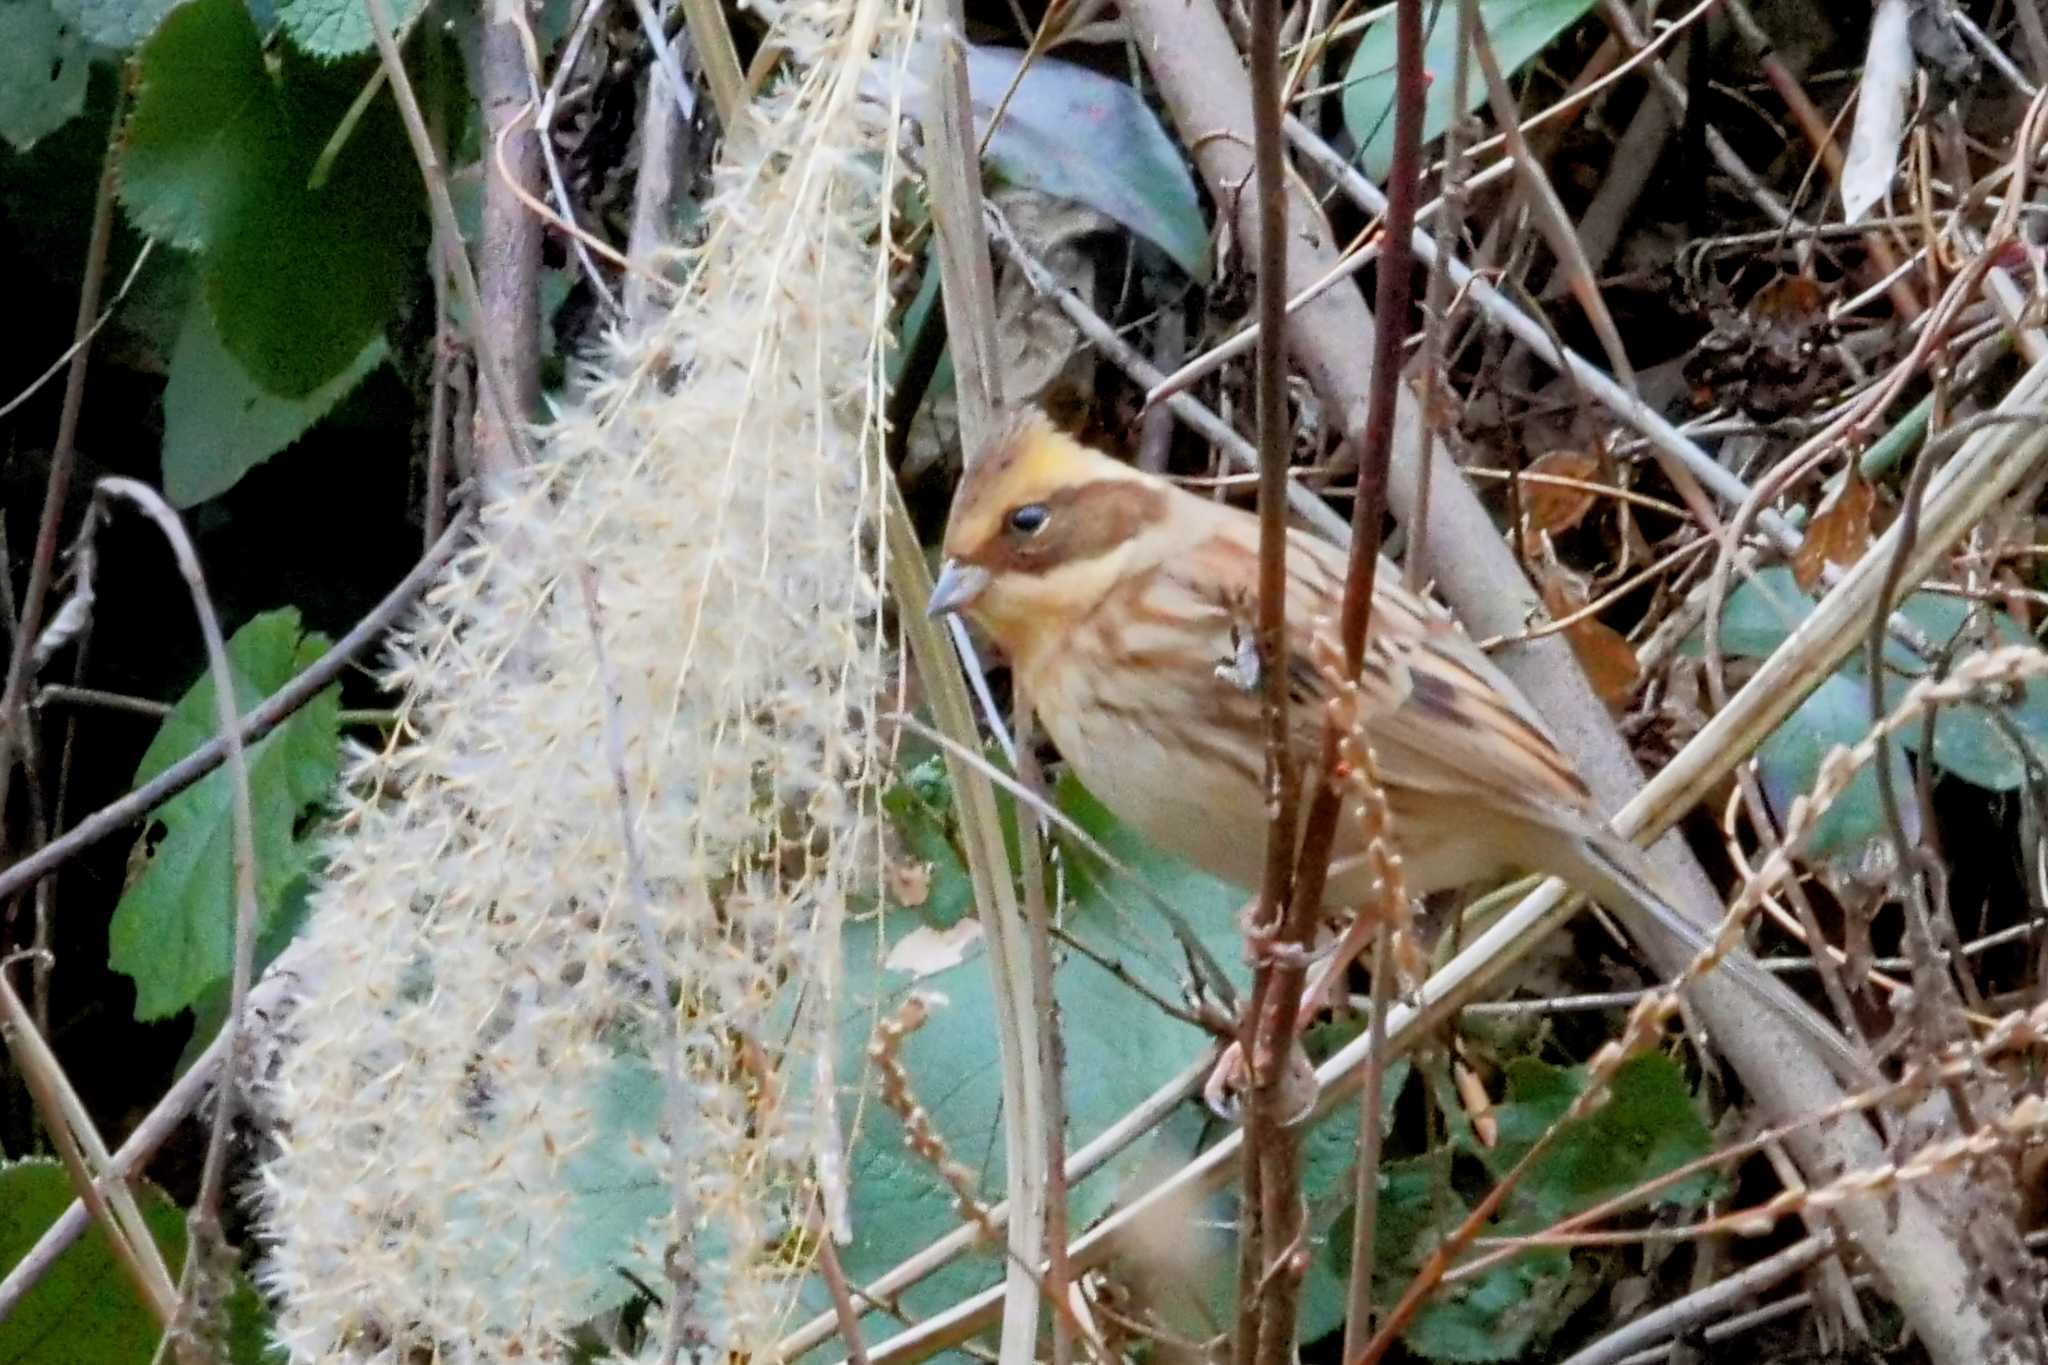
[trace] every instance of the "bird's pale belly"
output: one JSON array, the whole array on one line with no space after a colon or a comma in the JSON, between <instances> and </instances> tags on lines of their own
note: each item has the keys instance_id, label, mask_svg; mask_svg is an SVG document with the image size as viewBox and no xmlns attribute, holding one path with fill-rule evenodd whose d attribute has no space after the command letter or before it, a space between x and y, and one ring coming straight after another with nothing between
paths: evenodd
<instances>
[{"instance_id":1,"label":"bird's pale belly","mask_svg":"<svg viewBox=\"0 0 2048 1365\"><path fill-rule=\"evenodd\" d=\"M1256 888L1262 876L1267 810L1261 787L1234 764L1163 743L1157 730L1100 709L1081 708L1042 715L1046 728L1075 774L1105 807L1154 845L1240 887Z\"/></svg>"},{"instance_id":2,"label":"bird's pale belly","mask_svg":"<svg viewBox=\"0 0 2048 1365\"><path fill-rule=\"evenodd\" d=\"M1177 740L1178 721L1189 712L1156 697L1134 702L1082 693L1071 678L1041 677L1033 693L1040 721L1074 774L1107 809L1155 846L1249 892L1262 883L1269 811L1258 758L1232 750ZM1404 862L1406 887L1413 895L1497 877L1519 863L1516 850L1496 846L1485 834L1486 824L1440 798L1416 792L1391 791L1394 839ZM1365 839L1357 801L1348 801L1340 822L1326 903L1333 907L1359 905L1375 893L1363 860Z\"/></svg>"}]
</instances>

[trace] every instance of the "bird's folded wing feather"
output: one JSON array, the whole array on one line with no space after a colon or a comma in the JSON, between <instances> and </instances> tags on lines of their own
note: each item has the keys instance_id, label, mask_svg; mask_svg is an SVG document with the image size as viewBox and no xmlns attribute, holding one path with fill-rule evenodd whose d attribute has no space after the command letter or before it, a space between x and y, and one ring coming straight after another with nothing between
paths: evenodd
<instances>
[{"instance_id":1,"label":"bird's folded wing feather","mask_svg":"<svg viewBox=\"0 0 2048 1365\"><path fill-rule=\"evenodd\" d=\"M1383 559L1377 575L1374 610L1360 685L1361 714L1381 781L1396 787L1511 806L1548 823L1574 823L1590 809L1590 795L1547 731L1511 683L1441 608L1400 588L1399 570ZM1290 680L1296 704L1295 751L1311 762L1319 752L1328 686L1311 646L1319 632L1334 638L1347 567L1343 554L1334 547L1296 531L1289 539L1287 632ZM1249 620L1257 599L1257 549L1230 537L1203 544L1201 582L1226 599L1218 605ZM1228 631L1232 617L1218 612L1219 637ZM1219 657L1228 657L1228 641L1218 643Z\"/></svg>"}]
</instances>

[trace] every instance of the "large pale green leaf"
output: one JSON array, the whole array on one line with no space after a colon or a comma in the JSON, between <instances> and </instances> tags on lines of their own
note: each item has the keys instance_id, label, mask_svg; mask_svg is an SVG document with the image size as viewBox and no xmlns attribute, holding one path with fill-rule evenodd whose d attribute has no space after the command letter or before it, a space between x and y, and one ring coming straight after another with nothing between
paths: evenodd
<instances>
[{"instance_id":1,"label":"large pale green leaf","mask_svg":"<svg viewBox=\"0 0 2048 1365\"><path fill-rule=\"evenodd\" d=\"M45 0L12 0L0 5L0 135L19 153L72 119L84 106L88 69L87 53L74 27L63 20Z\"/></svg>"},{"instance_id":2,"label":"large pale green leaf","mask_svg":"<svg viewBox=\"0 0 2048 1365\"><path fill-rule=\"evenodd\" d=\"M988 169L1004 180L1088 205L1155 244L1195 279L1207 279L1207 235L1191 175L1176 145L1133 87L1073 63L1042 56L1031 63L986 148ZM977 131L982 131L1014 79L1024 53L1016 49L970 48L967 65Z\"/></svg>"},{"instance_id":3,"label":"large pale green leaf","mask_svg":"<svg viewBox=\"0 0 2048 1365\"><path fill-rule=\"evenodd\" d=\"M192 1005L231 969L235 913L231 789L223 767L157 809L143 836L139 875L132 877L110 923L110 965L136 981L138 1019L160 1019ZM262 931L306 867L307 851L296 836L300 818L327 795L336 777L338 760L339 688L334 686L246 751ZM285 609L258 616L238 631L227 647L240 711L245 712L325 652L327 640L302 630L297 610ZM139 786L207 742L217 734L212 677L204 673L168 715L136 772Z\"/></svg>"},{"instance_id":4,"label":"large pale green leaf","mask_svg":"<svg viewBox=\"0 0 2048 1365\"><path fill-rule=\"evenodd\" d=\"M1003 1197L1001 1086L989 976L982 943L970 941L959 960L920 978L884 964L909 934L931 937L940 926L956 923L971 903L964 867L946 837L950 803L942 785L910 782L889 797L890 818L916 856L931 864L930 894L916 911L902 906L848 925L839 1077L848 1087L873 1086L864 1052L876 1019L896 1009L913 990L944 997L928 1024L906 1041L900 1053L918 1100L929 1112L955 1158L977 1173L980 1196L993 1201ZM1208 1041L1199 1030L1171 1018L1096 960L1058 944L1055 989L1064 1044L1069 1150L1095 1136L1198 1055ZM854 1241L840 1255L853 1281L872 1277L958 1225L951 1192L929 1163L905 1150L898 1118L873 1103L871 1092L849 1158ZM1149 904L1118 878L1099 875L1085 857L1071 856L1064 930L1169 1000L1178 998L1187 975L1180 950ZM1060 808L1131 860L1135 870L1181 908L1216 955L1235 965L1239 893L1146 849L1069 780L1056 792ZM986 1253L956 1263L904 1297L914 1311L930 1311L1001 1276L998 1260ZM1101 1213L1136 1174L1143 1157L1135 1154L1083 1183L1073 1192L1072 1217L1077 1225ZM841 1112L855 1112L850 1093Z\"/></svg>"},{"instance_id":5,"label":"large pale green leaf","mask_svg":"<svg viewBox=\"0 0 2048 1365\"><path fill-rule=\"evenodd\" d=\"M88 42L117 51L125 52L145 40L178 0L52 0L52 8Z\"/></svg>"},{"instance_id":6,"label":"large pale green leaf","mask_svg":"<svg viewBox=\"0 0 2048 1365\"><path fill-rule=\"evenodd\" d=\"M221 343L203 300L190 304L172 356L164 397L163 490L174 506L188 507L226 492L256 465L293 443L388 356L383 336L374 336L352 364L312 393L296 399L277 396L257 383Z\"/></svg>"},{"instance_id":7,"label":"large pale green leaf","mask_svg":"<svg viewBox=\"0 0 2048 1365\"><path fill-rule=\"evenodd\" d=\"M1390 12L1365 32L1348 67L1342 104L1347 128L1360 147L1364 174L1377 181L1387 174L1392 155L1395 30ZM1510 74L1532 59L1560 33L1592 8L1592 0L1480 0L1479 12L1501 69ZM1442 134L1450 124L1459 27L1457 0L1444 0L1424 7L1428 28L1422 63L1428 81L1422 139L1425 143ZM1474 59L1467 79L1468 105L1459 115L1477 107L1487 98L1484 80Z\"/></svg>"}]
</instances>

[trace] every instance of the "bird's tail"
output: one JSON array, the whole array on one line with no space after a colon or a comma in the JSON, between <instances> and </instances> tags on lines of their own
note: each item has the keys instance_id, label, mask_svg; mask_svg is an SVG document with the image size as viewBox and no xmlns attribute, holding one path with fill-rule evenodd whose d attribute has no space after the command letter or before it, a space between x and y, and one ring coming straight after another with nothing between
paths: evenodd
<instances>
[{"instance_id":1,"label":"bird's tail","mask_svg":"<svg viewBox=\"0 0 2048 1365\"><path fill-rule=\"evenodd\" d=\"M1646 858L1637 847L1607 830L1598 830L1576 841L1575 869L1555 869L1576 886L1627 920L1632 933L1661 933L1695 956L1709 947L1714 936L1654 890ZM1869 1058L1853 1049L1840 1031L1773 974L1764 970L1743 944L1738 943L1721 956L1710 970L1731 980L1798 1030L1844 1085L1860 1088L1881 1080Z\"/></svg>"}]
</instances>

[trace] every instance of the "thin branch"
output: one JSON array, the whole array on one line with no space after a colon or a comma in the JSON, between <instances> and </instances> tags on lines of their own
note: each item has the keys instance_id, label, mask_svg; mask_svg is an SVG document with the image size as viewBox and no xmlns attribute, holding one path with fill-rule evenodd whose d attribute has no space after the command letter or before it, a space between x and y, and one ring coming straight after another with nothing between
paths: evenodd
<instances>
[{"instance_id":1,"label":"thin branch","mask_svg":"<svg viewBox=\"0 0 2048 1365\"><path fill-rule=\"evenodd\" d=\"M240 1088L234 1072L250 983L258 916L253 820L244 745L236 711L237 695L220 624L196 553L180 519L160 495L146 485L126 478L107 478L97 484L94 509L88 513L87 537L98 522L98 502L115 497L131 502L156 524L170 546L192 600L213 681L216 719L230 786L233 847L235 914L229 1009L222 1030L228 1040L212 1129L202 1167L200 1193L193 1213L204 1224L217 1225L224 1186L228 1133Z\"/></svg>"},{"instance_id":2,"label":"thin branch","mask_svg":"<svg viewBox=\"0 0 2048 1365\"><path fill-rule=\"evenodd\" d=\"M254 744L314 698L383 635L467 539L474 515L466 508L455 517L434 547L363 619L324 654L242 718L236 734L243 745ZM92 814L52 843L0 870L0 900L41 879L80 851L143 817L148 812L198 781L224 762L229 740L219 735L141 787Z\"/></svg>"},{"instance_id":3,"label":"thin branch","mask_svg":"<svg viewBox=\"0 0 2048 1365\"><path fill-rule=\"evenodd\" d=\"M501 447L479 447L476 466L483 477L494 482L511 476L518 465L531 464L523 430L528 410L519 401L520 390L499 351L497 337L488 321L498 316L485 310L476 274L469 261L442 165L403 65L384 0L363 0L371 31L421 171L436 233L443 245L449 270L465 307L473 321L471 340L478 359L478 370L505 438ZM528 329L524 342L515 336L514 345L537 346L537 326ZM494 456L517 457L509 463L500 463Z\"/></svg>"},{"instance_id":4,"label":"thin branch","mask_svg":"<svg viewBox=\"0 0 2048 1365\"><path fill-rule=\"evenodd\" d=\"M76 455L76 439L95 323L110 247L119 156L123 143L120 132L127 109L126 98L117 99L96 198L74 326L73 343L58 427L51 451L45 494L18 619L13 622L14 635L4 685L0 685L0 852L6 848L5 820L17 748L26 747L24 701L31 674L30 663L42 629L44 608L54 576L55 558Z\"/></svg>"},{"instance_id":5,"label":"thin branch","mask_svg":"<svg viewBox=\"0 0 2048 1365\"><path fill-rule=\"evenodd\" d=\"M1264 869L1252 930L1256 967L1250 1000L1240 1022L1240 1044L1250 1075L1245 1109L1246 1151L1238 1228L1239 1256L1236 1356L1241 1365L1292 1365L1300 1278L1295 1270L1294 1231L1299 1225L1298 1139L1287 1131L1282 1088L1290 1069L1283 1056L1297 1045L1291 1035L1276 1042L1265 1025L1267 1018L1292 1020L1293 1005L1280 959L1260 951L1268 945L1286 951L1294 889L1299 772L1291 740L1291 680L1286 647L1287 530L1285 512L1291 429L1286 394L1287 187L1279 125L1283 112L1279 48L1280 0L1251 0L1249 61L1253 140L1257 309L1259 329L1254 380L1256 439L1259 454L1256 634L1267 802Z\"/></svg>"}]
</instances>

